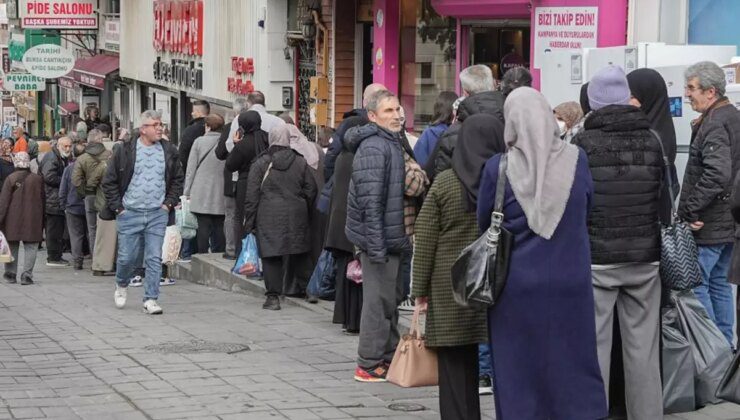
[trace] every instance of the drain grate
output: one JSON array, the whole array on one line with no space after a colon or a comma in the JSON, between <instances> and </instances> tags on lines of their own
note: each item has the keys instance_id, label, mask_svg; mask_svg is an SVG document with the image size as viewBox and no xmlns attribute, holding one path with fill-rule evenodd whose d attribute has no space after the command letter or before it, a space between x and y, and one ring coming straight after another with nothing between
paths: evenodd
<instances>
[{"instance_id":1,"label":"drain grate","mask_svg":"<svg viewBox=\"0 0 740 420\"><path fill-rule=\"evenodd\" d=\"M145 347L145 350L161 353L172 354L213 353L221 353L232 354L251 350L249 346L243 344L233 343L228 343L212 342L204 340L192 340L181 342L168 342Z\"/></svg>"},{"instance_id":2,"label":"drain grate","mask_svg":"<svg viewBox=\"0 0 740 420\"><path fill-rule=\"evenodd\" d=\"M413 412L422 411L426 410L426 407L422 405L413 403L395 403L388 405L389 409L394 411L409 412Z\"/></svg>"}]
</instances>

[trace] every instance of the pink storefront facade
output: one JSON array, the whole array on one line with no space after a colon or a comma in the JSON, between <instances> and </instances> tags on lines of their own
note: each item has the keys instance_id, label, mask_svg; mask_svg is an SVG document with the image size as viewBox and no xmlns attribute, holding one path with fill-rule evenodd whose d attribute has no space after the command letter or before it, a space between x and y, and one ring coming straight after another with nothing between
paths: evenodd
<instances>
[{"instance_id":1,"label":"pink storefront facade","mask_svg":"<svg viewBox=\"0 0 740 420\"><path fill-rule=\"evenodd\" d=\"M454 70L456 79L461 69L471 64L490 63L498 79L509 64L501 61L511 61L531 68L535 81L535 86L539 87L540 70L531 66L531 55L535 48L536 9L566 7L570 8L596 10L598 15L595 31L595 46L601 47L625 45L627 32L628 0L415 0L421 3L428 3L437 15L451 19L454 25ZM414 53L413 41L404 30L404 10L408 9L407 0L375 0L373 10L374 15L373 32L373 80L384 84L391 90L403 92L409 76L404 78L404 69L410 65L403 57ZM404 106L414 108L415 102L407 96ZM504 53L511 53L515 60L501 59ZM496 39L496 45L492 45L491 39ZM419 55L418 42L415 53Z\"/></svg>"}]
</instances>

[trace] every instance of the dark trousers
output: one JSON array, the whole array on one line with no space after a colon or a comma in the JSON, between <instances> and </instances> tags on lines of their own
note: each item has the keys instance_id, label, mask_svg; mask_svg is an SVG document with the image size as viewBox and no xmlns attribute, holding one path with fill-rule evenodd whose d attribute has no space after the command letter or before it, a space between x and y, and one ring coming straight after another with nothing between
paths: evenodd
<instances>
[{"instance_id":1,"label":"dark trousers","mask_svg":"<svg viewBox=\"0 0 740 420\"><path fill-rule=\"evenodd\" d=\"M310 253L299 254L262 258L263 279L265 284L266 292L266 296L277 296L285 294L290 296L304 294L306 289L310 275L310 260Z\"/></svg>"},{"instance_id":2,"label":"dark trousers","mask_svg":"<svg viewBox=\"0 0 740 420\"><path fill-rule=\"evenodd\" d=\"M225 248L224 222L225 216L221 215L195 214L198 221L198 226L196 235L197 247L197 253L205 253L212 252L217 253L224 252Z\"/></svg>"},{"instance_id":3,"label":"dark trousers","mask_svg":"<svg viewBox=\"0 0 740 420\"><path fill-rule=\"evenodd\" d=\"M58 261L62 259L64 247L65 217L64 215L49 214L47 212L46 217L46 232L47 254L47 261Z\"/></svg>"},{"instance_id":4,"label":"dark trousers","mask_svg":"<svg viewBox=\"0 0 740 420\"><path fill-rule=\"evenodd\" d=\"M236 196L235 221L233 225L235 245L235 255L238 257L241 251L242 241L245 237L244 228L244 214L246 198L247 180L245 179L239 179L236 184Z\"/></svg>"},{"instance_id":5,"label":"dark trousers","mask_svg":"<svg viewBox=\"0 0 740 420\"><path fill-rule=\"evenodd\" d=\"M478 344L468 345L436 348L438 359L439 395L440 414L442 420L480 420L480 401L478 391Z\"/></svg>"}]
</instances>

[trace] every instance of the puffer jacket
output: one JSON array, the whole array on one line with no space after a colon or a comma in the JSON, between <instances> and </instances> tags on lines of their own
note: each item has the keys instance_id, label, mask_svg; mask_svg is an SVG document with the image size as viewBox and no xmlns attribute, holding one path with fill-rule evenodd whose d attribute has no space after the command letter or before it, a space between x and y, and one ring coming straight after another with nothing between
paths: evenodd
<instances>
[{"instance_id":1,"label":"puffer jacket","mask_svg":"<svg viewBox=\"0 0 740 420\"><path fill-rule=\"evenodd\" d=\"M731 214L730 197L733 179L740 165L740 112L727 100L723 98L713 105L693 124L689 158L684 177L678 211L680 217L689 222L701 221L705 224L700 230L693 232L698 245L711 245L733 243L735 238L735 223Z\"/></svg>"},{"instance_id":2,"label":"puffer jacket","mask_svg":"<svg viewBox=\"0 0 740 420\"><path fill-rule=\"evenodd\" d=\"M388 254L397 254L411 250L410 241L406 234L404 222L404 189L405 171L404 156L399 137L373 124L369 124L354 128L347 132L345 139L347 149L355 154L349 189L345 232L350 242L367 253L370 260L376 263L385 263Z\"/></svg>"},{"instance_id":3,"label":"puffer jacket","mask_svg":"<svg viewBox=\"0 0 740 420\"><path fill-rule=\"evenodd\" d=\"M586 152L594 183L593 201L588 223L591 248L592 264L646 263L660 261L660 240L659 207L661 187L665 170L659 140L650 132L650 123L640 109L629 105L611 105L590 113L585 122L583 130L572 141Z\"/></svg>"},{"instance_id":4,"label":"puffer jacket","mask_svg":"<svg viewBox=\"0 0 740 420\"><path fill-rule=\"evenodd\" d=\"M474 115L484 113L492 115L496 117L502 122L504 122L503 110L504 98L500 91L486 91L471 96L462 101L457 112L457 121L441 135L434 150L428 160L424 168L431 182L441 172L452 167L451 163L454 150L463 121L468 117Z\"/></svg>"},{"instance_id":5,"label":"puffer jacket","mask_svg":"<svg viewBox=\"0 0 740 420\"><path fill-rule=\"evenodd\" d=\"M59 194L59 186L60 188L63 173L68 163L68 159L62 158L58 150L55 146L51 152L46 153L40 165L39 171L42 176L44 181L45 197L45 210L47 214L58 215L64 215L64 209L61 202Z\"/></svg>"},{"instance_id":6,"label":"puffer jacket","mask_svg":"<svg viewBox=\"0 0 740 420\"><path fill-rule=\"evenodd\" d=\"M72 183L80 196L87 196L96 195L106 168L105 162L110 158L110 153L102 143L91 143L86 146L85 151L77 160L72 175Z\"/></svg>"}]
</instances>

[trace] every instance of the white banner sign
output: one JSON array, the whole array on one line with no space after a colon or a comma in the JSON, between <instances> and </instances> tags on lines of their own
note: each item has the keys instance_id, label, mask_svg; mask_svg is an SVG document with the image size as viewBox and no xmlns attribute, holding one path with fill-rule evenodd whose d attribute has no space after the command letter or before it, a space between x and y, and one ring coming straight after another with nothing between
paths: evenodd
<instances>
[{"instance_id":1,"label":"white banner sign","mask_svg":"<svg viewBox=\"0 0 740 420\"><path fill-rule=\"evenodd\" d=\"M34 75L26 73L6 73L3 82L3 89L10 92L17 91L44 91L46 88L46 81L44 78L40 78Z\"/></svg>"},{"instance_id":2,"label":"white banner sign","mask_svg":"<svg viewBox=\"0 0 740 420\"><path fill-rule=\"evenodd\" d=\"M26 70L30 73L36 76L49 79L61 77L66 75L73 70L76 61L72 52L64 47L52 44L42 44L31 48L26 51L23 57L23 63Z\"/></svg>"},{"instance_id":3,"label":"white banner sign","mask_svg":"<svg viewBox=\"0 0 740 420\"><path fill-rule=\"evenodd\" d=\"M2 107L3 123L7 123L11 126L18 126L18 118L16 109L13 107Z\"/></svg>"},{"instance_id":4,"label":"white banner sign","mask_svg":"<svg viewBox=\"0 0 740 420\"><path fill-rule=\"evenodd\" d=\"M85 29L98 29L97 0L50 0L43 1L33 0L20 0L18 5L19 9L19 17L23 28Z\"/></svg>"},{"instance_id":5,"label":"white banner sign","mask_svg":"<svg viewBox=\"0 0 740 420\"><path fill-rule=\"evenodd\" d=\"M103 49L119 52L120 36L120 19L109 18L105 20L104 43Z\"/></svg>"},{"instance_id":6,"label":"white banner sign","mask_svg":"<svg viewBox=\"0 0 740 420\"><path fill-rule=\"evenodd\" d=\"M597 47L598 7L536 7L535 12L534 45L534 57L533 68L540 68L544 55L547 51L579 49Z\"/></svg>"}]
</instances>

